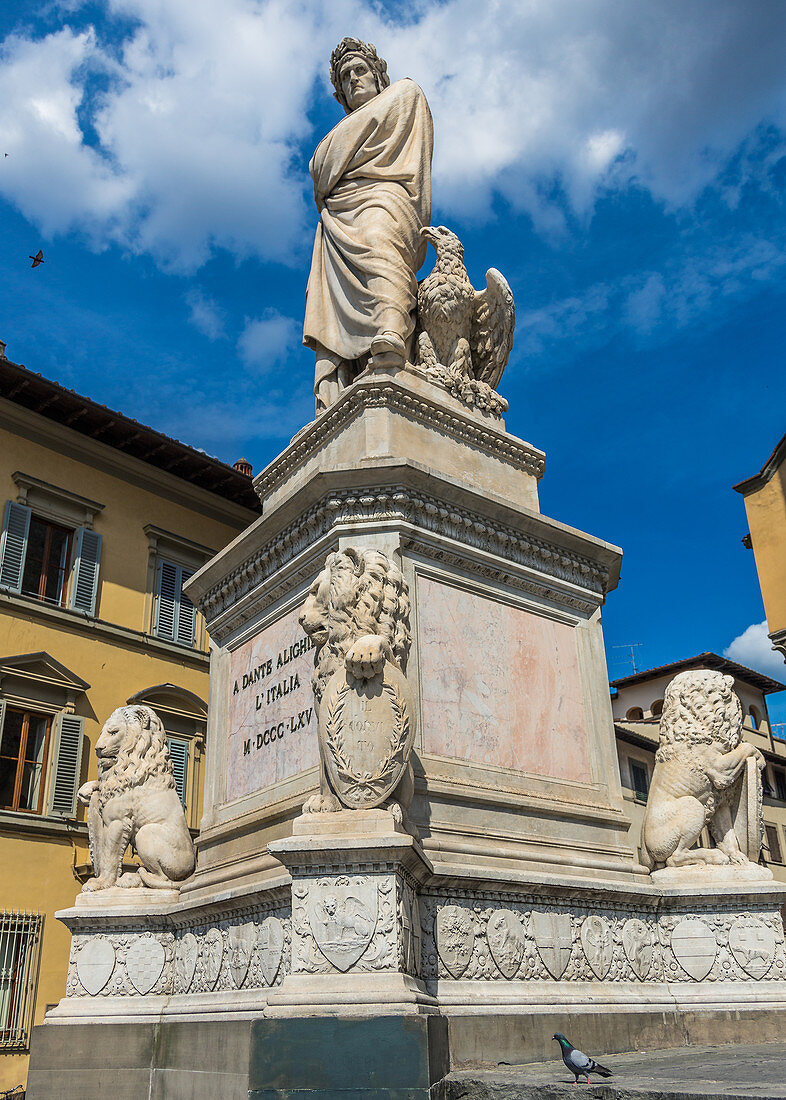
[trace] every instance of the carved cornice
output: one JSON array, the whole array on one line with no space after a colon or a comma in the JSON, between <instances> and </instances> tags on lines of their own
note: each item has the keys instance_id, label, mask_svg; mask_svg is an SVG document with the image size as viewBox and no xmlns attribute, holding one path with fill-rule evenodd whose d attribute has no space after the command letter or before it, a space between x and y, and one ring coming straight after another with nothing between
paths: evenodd
<instances>
[{"instance_id":1,"label":"carved cornice","mask_svg":"<svg viewBox=\"0 0 786 1100\"><path fill-rule=\"evenodd\" d=\"M254 480L254 488L262 501L297 468L303 464L333 435L366 409L384 407L406 414L432 429L446 434L540 479L545 469L544 453L529 445L468 415L463 415L410 390L393 380L380 380L354 386L316 421Z\"/></svg>"},{"instance_id":2,"label":"carved cornice","mask_svg":"<svg viewBox=\"0 0 786 1100\"><path fill-rule=\"evenodd\" d=\"M397 522L408 527L404 541L425 556L525 590L588 614L604 601L609 572L596 561L463 507L448 504L426 493L400 485L365 491L344 490L328 494L205 593L199 603L211 634L219 644L256 613L250 594L264 587L266 601L271 603L314 575L313 557L291 570L273 588L267 585L273 576L340 526ZM461 552L461 546L502 559L499 563Z\"/></svg>"}]
</instances>

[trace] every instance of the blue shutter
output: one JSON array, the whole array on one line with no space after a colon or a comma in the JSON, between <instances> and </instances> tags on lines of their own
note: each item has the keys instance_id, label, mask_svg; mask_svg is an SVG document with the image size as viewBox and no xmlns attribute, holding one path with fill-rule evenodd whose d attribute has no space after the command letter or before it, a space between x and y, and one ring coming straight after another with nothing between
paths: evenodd
<instances>
[{"instance_id":1,"label":"blue shutter","mask_svg":"<svg viewBox=\"0 0 786 1100\"><path fill-rule=\"evenodd\" d=\"M167 561L160 561L158 568L155 623L154 631L157 636L171 641L175 641L175 636L177 617L177 605L180 589L179 585L178 568Z\"/></svg>"},{"instance_id":2,"label":"blue shutter","mask_svg":"<svg viewBox=\"0 0 786 1100\"><path fill-rule=\"evenodd\" d=\"M73 817L76 813L77 792L80 778L84 738L83 734L84 718L69 714L57 715L47 813Z\"/></svg>"},{"instance_id":3,"label":"blue shutter","mask_svg":"<svg viewBox=\"0 0 786 1100\"><path fill-rule=\"evenodd\" d=\"M6 502L2 534L0 538L0 587L5 588L17 593L21 591L26 555L31 513L30 508L10 501Z\"/></svg>"},{"instance_id":4,"label":"blue shutter","mask_svg":"<svg viewBox=\"0 0 786 1100\"><path fill-rule=\"evenodd\" d=\"M70 607L82 611L91 616L95 614L102 539L101 535L87 528L79 528L76 532L76 541Z\"/></svg>"},{"instance_id":5,"label":"blue shutter","mask_svg":"<svg viewBox=\"0 0 786 1100\"><path fill-rule=\"evenodd\" d=\"M193 646L195 641L196 609L190 600L182 591L183 586L191 577L194 573L180 569L180 574L178 614L177 623L177 641L186 645Z\"/></svg>"},{"instance_id":6,"label":"blue shutter","mask_svg":"<svg viewBox=\"0 0 786 1100\"><path fill-rule=\"evenodd\" d=\"M167 743L174 773L176 789L181 803L185 809L186 799L186 790L188 763L189 743L183 739L172 737L167 737Z\"/></svg>"}]
</instances>

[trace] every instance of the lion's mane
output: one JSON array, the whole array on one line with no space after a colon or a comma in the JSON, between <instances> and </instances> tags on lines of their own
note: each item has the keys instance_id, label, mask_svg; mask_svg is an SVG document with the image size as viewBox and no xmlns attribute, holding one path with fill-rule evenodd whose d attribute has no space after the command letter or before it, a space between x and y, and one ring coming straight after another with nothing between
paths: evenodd
<instances>
[{"instance_id":1,"label":"lion's mane","mask_svg":"<svg viewBox=\"0 0 786 1100\"><path fill-rule=\"evenodd\" d=\"M126 730L122 746L114 764L104 772L99 772L99 801L102 808L112 797L136 786L149 785L161 789L175 788L174 774L163 725L157 714L148 706L136 705L118 708L111 717L119 716Z\"/></svg>"},{"instance_id":2,"label":"lion's mane","mask_svg":"<svg viewBox=\"0 0 786 1100\"><path fill-rule=\"evenodd\" d=\"M741 736L742 714L740 702L733 689L734 678L716 671L701 669L682 672L671 681L666 690L660 725L660 745L656 755L656 762L664 762L684 754L693 746L700 744L721 743L727 752L739 744Z\"/></svg>"},{"instance_id":3,"label":"lion's mane","mask_svg":"<svg viewBox=\"0 0 786 1100\"><path fill-rule=\"evenodd\" d=\"M371 549L348 548L342 551L331 553L306 602L303 616L312 623L311 631L304 622L305 630L312 633L316 622L327 631L327 638L317 651L312 684L316 701L320 702L328 680L335 670L343 665L347 653L356 640L365 635L379 635L387 641L398 665L404 672L411 643L410 620L410 601L403 575L398 567L382 552ZM318 591L325 591L325 582L329 582L327 601L319 602Z\"/></svg>"}]
</instances>

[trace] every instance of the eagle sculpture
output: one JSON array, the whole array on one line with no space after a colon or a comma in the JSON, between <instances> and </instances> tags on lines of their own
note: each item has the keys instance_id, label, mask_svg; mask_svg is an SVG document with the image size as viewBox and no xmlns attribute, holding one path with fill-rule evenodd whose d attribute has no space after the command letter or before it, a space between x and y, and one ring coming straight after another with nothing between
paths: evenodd
<instances>
[{"instance_id":1,"label":"eagle sculpture","mask_svg":"<svg viewBox=\"0 0 786 1100\"><path fill-rule=\"evenodd\" d=\"M480 293L473 288L464 265L464 249L457 236L444 226L424 228L421 233L436 247L436 263L430 274L418 286L418 307L417 363L420 367L446 385L451 392L465 401L498 414L507 408L507 403L494 392L499 384L512 348L515 323L515 308L512 293L506 280L498 270L491 268L486 273L486 289Z\"/></svg>"}]
</instances>

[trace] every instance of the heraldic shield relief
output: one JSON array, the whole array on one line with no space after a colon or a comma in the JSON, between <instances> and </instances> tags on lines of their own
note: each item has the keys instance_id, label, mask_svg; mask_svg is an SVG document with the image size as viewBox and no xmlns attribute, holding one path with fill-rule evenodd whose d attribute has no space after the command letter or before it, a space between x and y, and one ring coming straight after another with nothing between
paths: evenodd
<instances>
[{"instance_id":1,"label":"heraldic shield relief","mask_svg":"<svg viewBox=\"0 0 786 1100\"><path fill-rule=\"evenodd\" d=\"M374 881L363 877L355 878L340 877L336 879L321 880L310 889L308 907L309 920L314 938L321 952L336 969L345 973L359 960L371 942L377 921L378 909L377 887Z\"/></svg>"},{"instance_id":2,"label":"heraldic shield relief","mask_svg":"<svg viewBox=\"0 0 786 1100\"><path fill-rule=\"evenodd\" d=\"M415 714L406 678L393 663L386 661L381 673L370 679L358 679L345 669L338 669L330 679L320 713L324 731L326 768L333 788L343 804L351 809L379 807L393 793L407 767L415 736Z\"/></svg>"}]
</instances>

